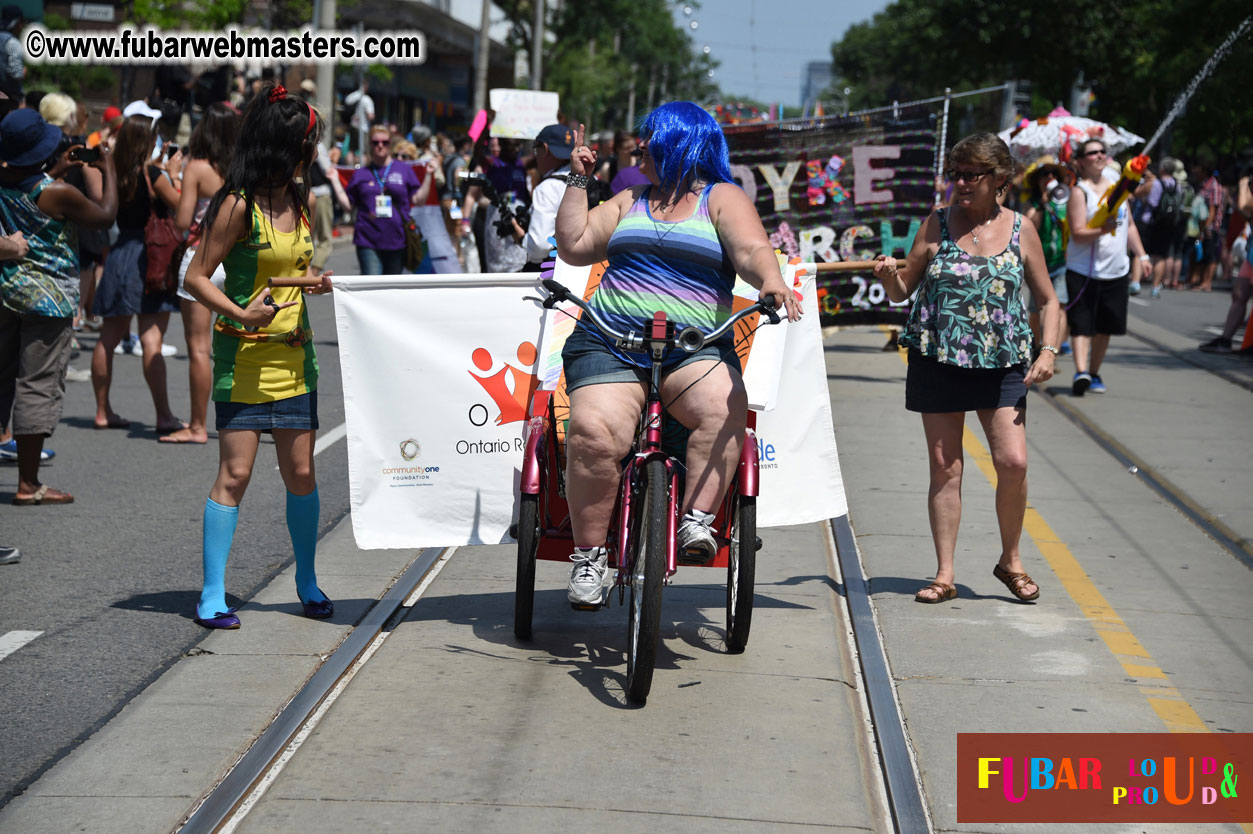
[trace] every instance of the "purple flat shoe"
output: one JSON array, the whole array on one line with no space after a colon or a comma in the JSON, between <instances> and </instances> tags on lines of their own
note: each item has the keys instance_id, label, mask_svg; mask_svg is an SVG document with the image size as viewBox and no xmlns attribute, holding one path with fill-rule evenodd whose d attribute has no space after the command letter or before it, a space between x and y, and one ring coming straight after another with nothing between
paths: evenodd
<instances>
[{"instance_id":1,"label":"purple flat shoe","mask_svg":"<svg viewBox=\"0 0 1253 834\"><path fill-rule=\"evenodd\" d=\"M334 615L334 603L323 593L319 590L324 599L319 601L306 602L302 600L303 613L305 617L313 619L325 619Z\"/></svg>"},{"instance_id":2,"label":"purple flat shoe","mask_svg":"<svg viewBox=\"0 0 1253 834\"><path fill-rule=\"evenodd\" d=\"M213 618L205 618L195 617L194 620L197 624L209 629L221 629L228 630L239 629L241 625L239 618L234 613L236 609L232 608L225 612L218 612Z\"/></svg>"}]
</instances>

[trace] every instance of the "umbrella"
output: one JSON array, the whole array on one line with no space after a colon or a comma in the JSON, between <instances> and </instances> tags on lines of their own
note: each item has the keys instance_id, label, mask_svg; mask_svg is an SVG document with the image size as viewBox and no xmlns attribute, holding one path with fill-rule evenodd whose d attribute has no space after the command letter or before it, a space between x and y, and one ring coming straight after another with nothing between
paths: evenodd
<instances>
[{"instance_id":1,"label":"umbrella","mask_svg":"<svg viewBox=\"0 0 1253 834\"><path fill-rule=\"evenodd\" d=\"M1123 128L1086 118L1071 116L1049 117L1025 122L997 134L1007 143L1015 159L1026 164L1045 154L1054 154L1064 161L1069 160L1075 147L1089 139L1099 139L1105 142L1109 151L1113 155L1143 142L1143 138Z\"/></svg>"}]
</instances>

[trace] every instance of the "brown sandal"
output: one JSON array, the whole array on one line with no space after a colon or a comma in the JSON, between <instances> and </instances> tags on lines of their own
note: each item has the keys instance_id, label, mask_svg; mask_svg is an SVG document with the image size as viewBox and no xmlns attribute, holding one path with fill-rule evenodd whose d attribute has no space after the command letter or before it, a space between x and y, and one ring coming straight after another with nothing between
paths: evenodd
<instances>
[{"instance_id":1,"label":"brown sandal","mask_svg":"<svg viewBox=\"0 0 1253 834\"><path fill-rule=\"evenodd\" d=\"M1022 601L1031 601L1039 598L1039 585L1025 572L1019 573L1010 571L998 564L994 567L993 575L1004 584L1015 597ZM1027 595L1022 590L1027 584L1036 585L1036 590L1033 594Z\"/></svg>"},{"instance_id":2,"label":"brown sandal","mask_svg":"<svg viewBox=\"0 0 1253 834\"><path fill-rule=\"evenodd\" d=\"M955 586L950 584L934 581L915 594L915 601L926 604L936 604L953 599L957 598L958 594ZM936 595L932 597L923 596L924 593L930 591Z\"/></svg>"},{"instance_id":3,"label":"brown sandal","mask_svg":"<svg viewBox=\"0 0 1253 834\"><path fill-rule=\"evenodd\" d=\"M25 497L15 496L12 501L12 505L27 506L47 504L67 504L72 503L74 499L70 494L51 489L43 483L33 495Z\"/></svg>"}]
</instances>

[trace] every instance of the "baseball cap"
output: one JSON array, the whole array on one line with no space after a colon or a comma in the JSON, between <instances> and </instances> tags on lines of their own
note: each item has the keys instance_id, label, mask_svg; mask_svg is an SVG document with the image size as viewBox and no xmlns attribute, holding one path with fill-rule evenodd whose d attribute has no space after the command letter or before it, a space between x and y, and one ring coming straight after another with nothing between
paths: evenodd
<instances>
[{"instance_id":1,"label":"baseball cap","mask_svg":"<svg viewBox=\"0 0 1253 834\"><path fill-rule=\"evenodd\" d=\"M116 127L115 122L120 122L123 118L123 114L121 109L115 106L109 106L105 108L102 117L102 123L111 126Z\"/></svg>"},{"instance_id":2,"label":"baseball cap","mask_svg":"<svg viewBox=\"0 0 1253 834\"><path fill-rule=\"evenodd\" d=\"M136 100L127 105L122 112L123 117L129 117L133 115L145 116L155 121L161 119L163 115L161 111L151 107L144 100Z\"/></svg>"},{"instance_id":3,"label":"baseball cap","mask_svg":"<svg viewBox=\"0 0 1253 834\"><path fill-rule=\"evenodd\" d=\"M535 141L546 145L550 153L558 159L568 160L571 156L574 145L574 131L564 125L558 124L545 126L538 134Z\"/></svg>"}]
</instances>

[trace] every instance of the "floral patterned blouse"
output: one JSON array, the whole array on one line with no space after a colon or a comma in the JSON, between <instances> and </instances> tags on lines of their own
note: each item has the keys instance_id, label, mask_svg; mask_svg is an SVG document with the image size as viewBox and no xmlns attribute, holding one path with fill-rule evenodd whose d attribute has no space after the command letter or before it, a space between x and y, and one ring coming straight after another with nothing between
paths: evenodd
<instances>
[{"instance_id":1,"label":"floral patterned blouse","mask_svg":"<svg viewBox=\"0 0 1253 834\"><path fill-rule=\"evenodd\" d=\"M971 255L960 248L950 236L946 212L939 212L942 237L936 256L929 263L899 343L941 363L967 368L985 369L1006 368L1031 362L1032 336L1021 298L1024 274L1020 245L1021 215L1016 213L1009 245L1001 254L990 257Z\"/></svg>"}]
</instances>

